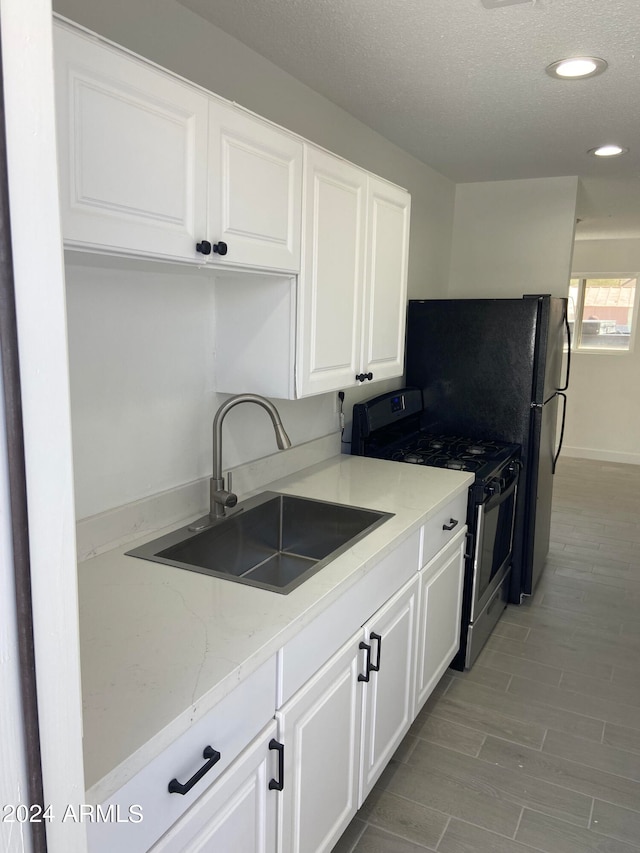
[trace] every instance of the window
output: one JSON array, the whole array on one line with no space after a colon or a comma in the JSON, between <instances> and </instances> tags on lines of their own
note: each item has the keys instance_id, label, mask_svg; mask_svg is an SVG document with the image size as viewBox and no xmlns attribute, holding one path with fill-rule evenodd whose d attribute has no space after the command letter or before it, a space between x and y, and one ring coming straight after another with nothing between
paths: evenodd
<instances>
[{"instance_id":1,"label":"window","mask_svg":"<svg viewBox=\"0 0 640 853\"><path fill-rule=\"evenodd\" d=\"M572 335L572 349L580 351L631 351L635 329L637 308L636 289L638 276L612 277L576 277L570 279L568 317Z\"/></svg>"}]
</instances>

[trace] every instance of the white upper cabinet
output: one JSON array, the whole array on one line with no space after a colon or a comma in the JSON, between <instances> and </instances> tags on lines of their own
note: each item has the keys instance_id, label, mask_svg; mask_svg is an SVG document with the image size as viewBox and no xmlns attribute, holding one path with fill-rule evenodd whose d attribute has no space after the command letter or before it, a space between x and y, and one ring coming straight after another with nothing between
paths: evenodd
<instances>
[{"instance_id":1,"label":"white upper cabinet","mask_svg":"<svg viewBox=\"0 0 640 853\"><path fill-rule=\"evenodd\" d=\"M406 191L369 175L367 199L367 246L362 347L362 373L366 375L372 374L375 380L400 376L404 369L404 345L405 335L410 213L410 196Z\"/></svg>"},{"instance_id":2,"label":"white upper cabinet","mask_svg":"<svg viewBox=\"0 0 640 853\"><path fill-rule=\"evenodd\" d=\"M87 36L59 26L54 27L61 209L64 240L68 246L168 258L197 260L195 245L206 227L206 201L208 97L139 60Z\"/></svg>"},{"instance_id":3,"label":"white upper cabinet","mask_svg":"<svg viewBox=\"0 0 640 853\"><path fill-rule=\"evenodd\" d=\"M305 144L303 190L303 240L301 269L296 288L297 306L288 297L290 282L282 278L234 289L221 285L216 294L217 337L221 344L216 367L218 390L229 394L250 390L270 397L299 398L353 387L363 382L402 376L404 362L410 206L410 194L315 146ZM296 308L292 323L290 308ZM239 311L243 292L246 297Z\"/></svg>"},{"instance_id":4,"label":"white upper cabinet","mask_svg":"<svg viewBox=\"0 0 640 853\"><path fill-rule=\"evenodd\" d=\"M91 34L57 20L54 28L62 226L65 245L76 249L198 264L217 270L216 316L221 344L217 358L217 390L224 393L251 391L272 397L297 398L349 388L365 382L403 375L409 232L410 200L409 193ZM230 284L224 271L251 271ZM254 284L260 288L256 300L249 296ZM258 284L255 272L267 273Z\"/></svg>"},{"instance_id":5,"label":"white upper cabinet","mask_svg":"<svg viewBox=\"0 0 640 853\"><path fill-rule=\"evenodd\" d=\"M67 246L230 267L238 266L298 273L300 264L302 173L302 142L296 137L208 94L137 58L85 34L58 24L55 28L56 77L63 234Z\"/></svg>"},{"instance_id":6,"label":"white upper cabinet","mask_svg":"<svg viewBox=\"0 0 640 853\"><path fill-rule=\"evenodd\" d=\"M362 292L364 283L367 174L348 163L321 150L306 145L305 181L304 260L298 291L298 340L297 385L299 397L353 386L360 364L360 348L362 317Z\"/></svg>"},{"instance_id":7,"label":"white upper cabinet","mask_svg":"<svg viewBox=\"0 0 640 853\"><path fill-rule=\"evenodd\" d=\"M305 167L304 251L299 290L296 390L299 397L351 387L363 382L401 376L403 371L409 235L410 197L408 193L326 152L307 145Z\"/></svg>"},{"instance_id":8,"label":"white upper cabinet","mask_svg":"<svg viewBox=\"0 0 640 853\"><path fill-rule=\"evenodd\" d=\"M207 239L214 247L224 243L225 256L212 251L210 257L215 261L235 265L298 272L300 268L302 182L302 143L296 138L233 107L212 101L210 110L209 211Z\"/></svg>"}]
</instances>

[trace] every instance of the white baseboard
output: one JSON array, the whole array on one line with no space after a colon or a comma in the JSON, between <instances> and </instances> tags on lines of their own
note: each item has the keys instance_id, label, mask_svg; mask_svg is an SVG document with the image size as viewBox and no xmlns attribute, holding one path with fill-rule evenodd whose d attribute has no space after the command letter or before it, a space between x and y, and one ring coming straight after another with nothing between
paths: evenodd
<instances>
[{"instance_id":1,"label":"white baseboard","mask_svg":"<svg viewBox=\"0 0 640 853\"><path fill-rule=\"evenodd\" d=\"M77 521L76 525L77 557L81 561L126 543L147 533L194 519L209 512L209 476L139 500ZM336 432L291 448L241 465L233 470L233 490L241 499L263 488L269 483L337 455L341 452L340 432Z\"/></svg>"},{"instance_id":2,"label":"white baseboard","mask_svg":"<svg viewBox=\"0 0 640 853\"><path fill-rule=\"evenodd\" d=\"M640 453L628 453L599 449L563 446L561 456L589 459L606 462L640 465Z\"/></svg>"}]
</instances>

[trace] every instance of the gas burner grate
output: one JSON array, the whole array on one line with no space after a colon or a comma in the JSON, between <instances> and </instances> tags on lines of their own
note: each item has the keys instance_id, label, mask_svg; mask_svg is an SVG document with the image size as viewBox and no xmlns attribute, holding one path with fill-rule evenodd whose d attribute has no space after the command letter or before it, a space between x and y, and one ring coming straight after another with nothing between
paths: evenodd
<instances>
[{"instance_id":1,"label":"gas burner grate","mask_svg":"<svg viewBox=\"0 0 640 853\"><path fill-rule=\"evenodd\" d=\"M484 455L487 451L485 445L471 444L466 449L467 453L473 455Z\"/></svg>"},{"instance_id":2,"label":"gas burner grate","mask_svg":"<svg viewBox=\"0 0 640 853\"><path fill-rule=\"evenodd\" d=\"M475 457L482 457L486 459L491 459L501 452L501 446L493 442L482 441L466 437L426 435L409 442L401 449L404 454L416 452L422 454L444 456L449 459L471 459Z\"/></svg>"},{"instance_id":3,"label":"gas burner grate","mask_svg":"<svg viewBox=\"0 0 640 853\"><path fill-rule=\"evenodd\" d=\"M417 449L422 452L436 452L446 450L449 442L443 438L433 438L423 438L418 441L416 450Z\"/></svg>"},{"instance_id":4,"label":"gas burner grate","mask_svg":"<svg viewBox=\"0 0 640 853\"><path fill-rule=\"evenodd\" d=\"M484 463L481 459L467 456L461 456L453 457L448 454L430 453L423 450L399 450L392 454L390 458L394 461L400 461L405 463L452 469L473 472L477 472Z\"/></svg>"},{"instance_id":5,"label":"gas burner grate","mask_svg":"<svg viewBox=\"0 0 640 853\"><path fill-rule=\"evenodd\" d=\"M493 475L494 471L518 450L512 445L505 445L498 442L481 440L467 436L434 434L412 432L390 446L377 447L375 453L369 453L381 458L415 465L450 469L474 474L477 481L482 481Z\"/></svg>"}]
</instances>

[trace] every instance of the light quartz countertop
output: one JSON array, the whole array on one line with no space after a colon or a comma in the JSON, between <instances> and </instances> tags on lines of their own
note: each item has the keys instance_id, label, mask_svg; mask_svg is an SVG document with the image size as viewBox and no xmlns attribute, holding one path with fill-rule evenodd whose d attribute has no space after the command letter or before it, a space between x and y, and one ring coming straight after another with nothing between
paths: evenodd
<instances>
[{"instance_id":1,"label":"light quartz countertop","mask_svg":"<svg viewBox=\"0 0 640 853\"><path fill-rule=\"evenodd\" d=\"M79 563L79 602L83 700L85 769L88 801L101 802L106 799L284 645L421 524L470 485L474 476L462 472L340 455L269 484L265 489L394 513L392 517L290 593L284 595L129 556L123 552L184 524L175 524Z\"/></svg>"}]
</instances>

